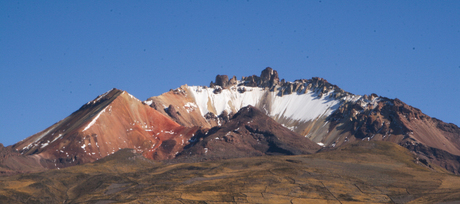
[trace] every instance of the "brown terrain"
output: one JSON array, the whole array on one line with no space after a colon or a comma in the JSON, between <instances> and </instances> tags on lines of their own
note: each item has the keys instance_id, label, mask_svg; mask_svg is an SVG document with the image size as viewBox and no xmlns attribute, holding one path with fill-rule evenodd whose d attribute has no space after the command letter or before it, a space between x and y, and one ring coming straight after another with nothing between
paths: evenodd
<instances>
[{"instance_id":1,"label":"brown terrain","mask_svg":"<svg viewBox=\"0 0 460 204\"><path fill-rule=\"evenodd\" d=\"M40 158L35 156L26 156L22 155L11 147L12 146L5 147L0 143L0 176L7 176L14 175L20 173L25 173L41 171L47 170L41 164Z\"/></svg>"},{"instance_id":2,"label":"brown terrain","mask_svg":"<svg viewBox=\"0 0 460 204\"><path fill-rule=\"evenodd\" d=\"M460 200L460 177L448 173L442 168L431 168L418 161L415 156L406 149L394 143L377 141L363 141L346 144L334 151L328 151L307 155L249 157L193 163L181 163L171 164L153 161L145 158L134 150L124 149L96 162L38 173L24 174L0 178L0 203L6 203L169 203L207 203L211 204L224 203L335 203L339 204L374 203L455 203Z\"/></svg>"}]
</instances>

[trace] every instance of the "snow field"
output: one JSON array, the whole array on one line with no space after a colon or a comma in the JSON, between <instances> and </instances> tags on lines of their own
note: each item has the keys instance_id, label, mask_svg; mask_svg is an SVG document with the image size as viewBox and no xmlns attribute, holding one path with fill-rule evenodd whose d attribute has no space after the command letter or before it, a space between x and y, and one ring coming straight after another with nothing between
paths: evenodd
<instances>
[{"instance_id":1,"label":"snow field","mask_svg":"<svg viewBox=\"0 0 460 204\"><path fill-rule=\"evenodd\" d=\"M215 112L216 115L220 115L225 109L229 113L233 112L233 109L237 111L244 107L249 105L256 106L262 106L270 117L284 117L300 121L309 121L321 116L328 116L339 107L341 103L340 100L329 97L330 94L324 94L322 98L317 97L316 93L311 91L305 94L299 94L295 93L287 95L279 96L276 94L279 92L272 92L259 87L243 87L247 90L241 94L234 86L228 89L223 89L220 93L216 94L213 92L215 88L205 88L197 86L189 86L188 89L193 95L203 117L207 112ZM271 104L259 104L263 101ZM209 110L209 108L213 108L215 110ZM211 103L211 107L207 106ZM267 105L269 106L267 110Z\"/></svg>"}]
</instances>

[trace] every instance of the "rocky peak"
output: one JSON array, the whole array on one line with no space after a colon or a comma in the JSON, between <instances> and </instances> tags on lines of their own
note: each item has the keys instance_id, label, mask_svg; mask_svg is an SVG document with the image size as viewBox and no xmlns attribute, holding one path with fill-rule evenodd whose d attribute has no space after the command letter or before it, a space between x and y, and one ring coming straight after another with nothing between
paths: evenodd
<instances>
[{"instance_id":1,"label":"rocky peak","mask_svg":"<svg viewBox=\"0 0 460 204\"><path fill-rule=\"evenodd\" d=\"M259 84L259 86L264 86L271 87L271 86L279 84L279 79L277 71L269 67L266 67L261 73Z\"/></svg>"},{"instance_id":2,"label":"rocky peak","mask_svg":"<svg viewBox=\"0 0 460 204\"><path fill-rule=\"evenodd\" d=\"M118 89L114 88L105 93L100 95L93 100L87 103L80 108L84 108L96 106L101 103L108 100L112 100L117 97L124 92L123 91Z\"/></svg>"},{"instance_id":3,"label":"rocky peak","mask_svg":"<svg viewBox=\"0 0 460 204\"><path fill-rule=\"evenodd\" d=\"M278 76L278 72L269 67L266 67L261 73L260 77L256 75L254 75L246 77L242 77L243 85L253 87L258 87L256 86L263 87L272 87L280 84L280 81Z\"/></svg>"},{"instance_id":4,"label":"rocky peak","mask_svg":"<svg viewBox=\"0 0 460 204\"><path fill-rule=\"evenodd\" d=\"M422 113L423 112L419 109L408 105L400 100L400 99L397 98L392 101L394 105L393 108L394 110L392 111L400 113L406 120L410 121L416 119L414 120L420 119L424 120L426 119L430 119L430 117Z\"/></svg>"},{"instance_id":5,"label":"rocky peak","mask_svg":"<svg viewBox=\"0 0 460 204\"><path fill-rule=\"evenodd\" d=\"M210 83L210 87L215 89L213 91L215 95L221 93L223 89L227 89L236 85L240 86L236 90L243 94L246 90L245 87L257 87L267 89L273 92L277 92L278 96L289 95L294 93L301 94L305 94L311 91L315 92L319 98L326 96L330 96L336 99L341 99L352 94L344 91L337 86L329 83L327 80L319 77L314 77L311 79L299 79L292 82L279 78L278 72L270 67L268 67L261 71L260 76L254 75L241 78L239 82L234 75L230 80L227 75L217 75L215 81ZM366 99L371 100L375 99L378 96L374 94L370 96L366 96Z\"/></svg>"},{"instance_id":6,"label":"rocky peak","mask_svg":"<svg viewBox=\"0 0 460 204\"><path fill-rule=\"evenodd\" d=\"M237 81L236 76L234 76L229 80L228 76L226 75L217 75L215 81L210 83L210 87L212 87L212 88L216 85L220 86L224 89L237 84Z\"/></svg>"},{"instance_id":7,"label":"rocky peak","mask_svg":"<svg viewBox=\"0 0 460 204\"><path fill-rule=\"evenodd\" d=\"M242 76L243 85L251 87L257 87L258 83L257 82L259 81L259 77L255 75L251 75L253 76L243 77Z\"/></svg>"},{"instance_id":8,"label":"rocky peak","mask_svg":"<svg viewBox=\"0 0 460 204\"><path fill-rule=\"evenodd\" d=\"M228 82L229 80L227 75L217 75L215 80L215 84L218 85L222 87L226 87L228 84Z\"/></svg>"}]
</instances>

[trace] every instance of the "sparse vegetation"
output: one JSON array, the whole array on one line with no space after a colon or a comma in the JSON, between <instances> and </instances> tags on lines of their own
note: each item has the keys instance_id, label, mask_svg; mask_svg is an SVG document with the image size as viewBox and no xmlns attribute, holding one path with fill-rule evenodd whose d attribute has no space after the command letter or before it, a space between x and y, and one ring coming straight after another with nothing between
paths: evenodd
<instances>
[{"instance_id":1,"label":"sparse vegetation","mask_svg":"<svg viewBox=\"0 0 460 204\"><path fill-rule=\"evenodd\" d=\"M446 173L441 168L433 169L417 161L409 151L395 144L387 142L361 142L340 147L335 151L328 151L310 155L282 156L268 156L232 159L211 162L170 164L153 162L127 150L124 150L97 162L58 170L51 170L41 173L25 174L0 178L0 203L175 203L353 203L357 202L370 203L430 203L442 201L446 202L460 199L460 177Z\"/></svg>"}]
</instances>

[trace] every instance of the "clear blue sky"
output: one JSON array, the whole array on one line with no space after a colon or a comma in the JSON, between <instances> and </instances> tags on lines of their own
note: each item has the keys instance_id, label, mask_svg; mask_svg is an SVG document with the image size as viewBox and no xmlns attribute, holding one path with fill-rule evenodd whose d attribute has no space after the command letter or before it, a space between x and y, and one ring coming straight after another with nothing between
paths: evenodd
<instances>
[{"instance_id":1,"label":"clear blue sky","mask_svg":"<svg viewBox=\"0 0 460 204\"><path fill-rule=\"evenodd\" d=\"M10 145L44 129L74 112L84 104L114 87L125 90L142 100L178 87L183 84L196 85L208 85L217 74L235 75L239 78L254 74L259 75L262 69L269 66L279 71L280 77L290 81L302 78L321 77L349 92L360 95L373 93L391 98L397 98L433 117L460 125L460 7L460 1L317 1L78 1L23 1L3 0L0 4L0 143Z\"/></svg>"}]
</instances>

